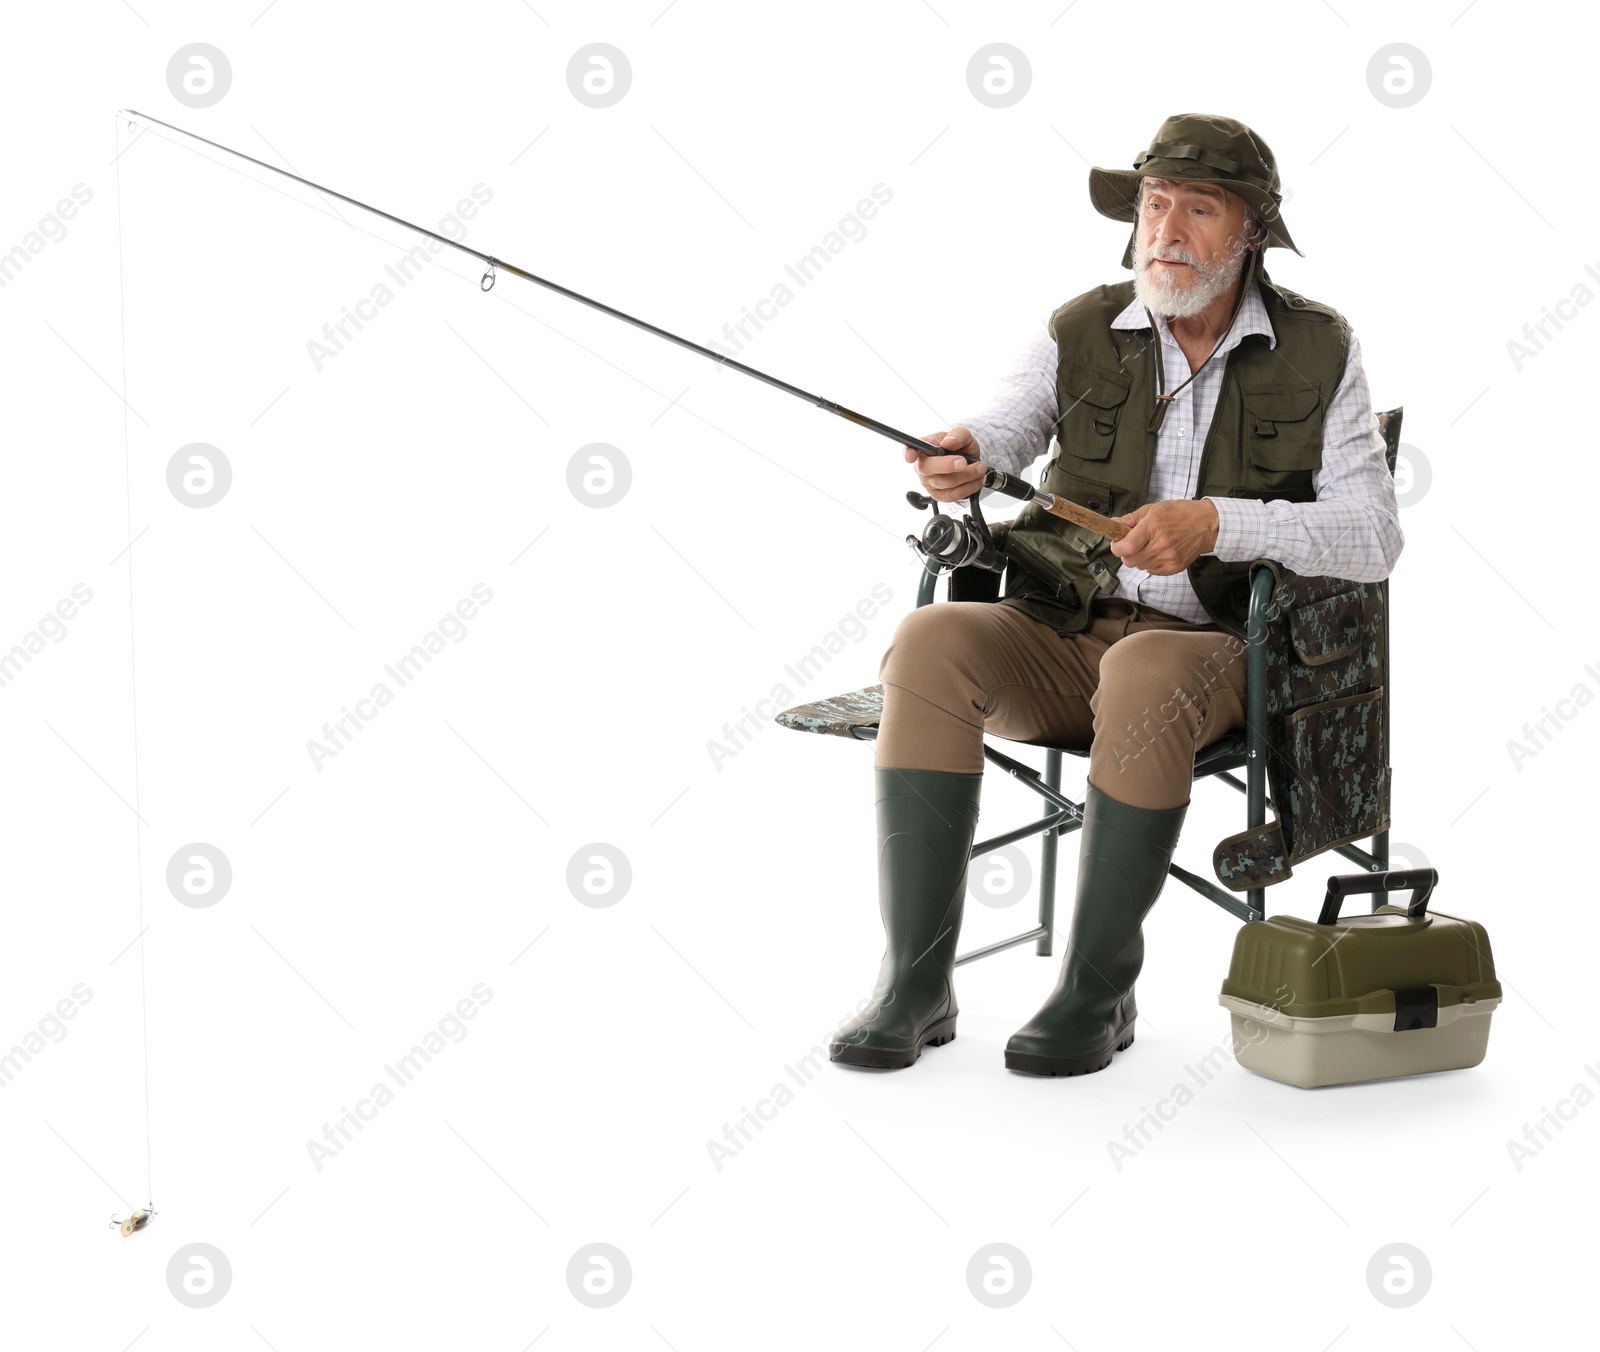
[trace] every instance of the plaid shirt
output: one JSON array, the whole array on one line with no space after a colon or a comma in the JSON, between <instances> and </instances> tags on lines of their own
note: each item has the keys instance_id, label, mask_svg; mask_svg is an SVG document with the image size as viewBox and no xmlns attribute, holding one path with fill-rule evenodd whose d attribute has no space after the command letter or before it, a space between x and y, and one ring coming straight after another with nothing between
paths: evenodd
<instances>
[{"instance_id":1,"label":"plaid shirt","mask_svg":"<svg viewBox=\"0 0 1600 1352\"><path fill-rule=\"evenodd\" d=\"M1345 372L1324 412L1322 465L1312 476L1314 503L1210 496L1220 518L1214 554L1227 562L1269 557L1298 573L1376 582L1389 575L1404 545L1393 482L1361 362L1359 342L1352 336ZM1056 344L1046 328L1018 357L1014 370L1000 382L991 409L961 422L976 437L981 460L998 469L1017 474L1048 448L1058 420ZM1198 484L1199 459L1220 392L1228 354L1246 334L1260 333L1275 347L1277 341L1256 285L1251 286L1224 344L1174 398L1157 438L1148 501L1193 498ZM1122 562L1113 594L1200 624L1214 623L1199 601L1186 571L1160 577ZM1189 363L1161 315L1155 315L1170 390L1189 374ZM1146 310L1136 298L1110 325L1120 329L1148 328Z\"/></svg>"}]
</instances>

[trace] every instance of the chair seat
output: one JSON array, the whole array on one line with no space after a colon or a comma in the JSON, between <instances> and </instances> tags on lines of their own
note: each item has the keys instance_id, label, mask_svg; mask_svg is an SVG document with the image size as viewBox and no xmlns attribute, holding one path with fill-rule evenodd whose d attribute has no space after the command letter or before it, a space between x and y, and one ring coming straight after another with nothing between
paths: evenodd
<instances>
[{"instance_id":1,"label":"chair seat","mask_svg":"<svg viewBox=\"0 0 1600 1352\"><path fill-rule=\"evenodd\" d=\"M1198 776L1223 770L1242 767L1248 761L1246 732L1242 729L1226 733L1216 742L1201 749L1196 753L1194 774Z\"/></svg>"},{"instance_id":2,"label":"chair seat","mask_svg":"<svg viewBox=\"0 0 1600 1352\"><path fill-rule=\"evenodd\" d=\"M855 737L857 729L876 728L881 721L884 700L883 687L879 684L787 709L775 715L774 721L780 725L799 731L830 735Z\"/></svg>"},{"instance_id":3,"label":"chair seat","mask_svg":"<svg viewBox=\"0 0 1600 1352\"><path fill-rule=\"evenodd\" d=\"M1193 773L1195 778L1241 767L1247 762L1246 735L1243 729L1226 732L1222 737L1198 751L1195 756ZM1090 753L1086 748L1064 746L1057 749L1071 755L1086 756Z\"/></svg>"},{"instance_id":4,"label":"chair seat","mask_svg":"<svg viewBox=\"0 0 1600 1352\"><path fill-rule=\"evenodd\" d=\"M860 736L862 732L876 729L881 722L884 699L883 686L878 684L790 708L775 715L774 721L780 725L798 731L871 740ZM1244 763L1246 746L1244 730L1229 732L1197 753L1194 768L1196 776L1236 768ZM1088 747L1062 746L1054 749L1073 755L1088 756Z\"/></svg>"}]
</instances>

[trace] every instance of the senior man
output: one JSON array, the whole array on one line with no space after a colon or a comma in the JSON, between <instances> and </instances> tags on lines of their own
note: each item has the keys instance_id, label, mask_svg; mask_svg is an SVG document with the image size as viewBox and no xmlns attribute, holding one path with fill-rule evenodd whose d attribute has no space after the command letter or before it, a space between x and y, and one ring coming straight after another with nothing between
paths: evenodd
<instances>
[{"instance_id":1,"label":"senior man","mask_svg":"<svg viewBox=\"0 0 1600 1352\"><path fill-rule=\"evenodd\" d=\"M1122 263L1134 278L1090 290L1058 307L1003 382L991 410L927 440L977 457L925 457L907 447L926 492L947 503L972 496L990 465L1016 474L1057 440L1039 486L1131 526L1116 543L1027 505L1006 532L1006 595L998 603L953 601L915 609L902 620L880 665L885 702L874 754L881 914L888 938L873 1002L831 1037L833 1061L899 1069L955 1036L954 964L982 780L984 732L1031 744L1088 747L1088 775L1070 939L1053 993L1006 1045L1005 1066L1027 1074L1070 1075L1102 1070L1133 1041L1144 919L1162 888L1190 799L1195 752L1244 723L1244 664L1239 640L1251 560L1268 556L1296 572L1376 582L1390 573L1403 545L1393 487L1355 336L1339 312L1272 283L1259 261L1266 247L1297 248L1283 223L1276 161L1264 140L1236 119L1194 114L1169 117L1130 170L1090 169L1090 201L1106 217L1135 224Z\"/></svg>"}]
</instances>

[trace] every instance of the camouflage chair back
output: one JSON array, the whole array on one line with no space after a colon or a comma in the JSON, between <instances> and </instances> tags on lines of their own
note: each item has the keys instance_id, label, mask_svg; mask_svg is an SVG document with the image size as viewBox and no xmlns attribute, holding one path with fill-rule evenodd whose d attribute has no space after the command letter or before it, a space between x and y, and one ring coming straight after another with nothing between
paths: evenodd
<instances>
[{"instance_id":1,"label":"camouflage chair back","mask_svg":"<svg viewBox=\"0 0 1600 1352\"><path fill-rule=\"evenodd\" d=\"M1201 750L1195 758L1194 780L1215 777L1241 791L1246 797L1246 828L1217 843L1212 858L1214 873L1226 890L1173 862L1169 874L1244 921L1264 918L1265 889L1290 877L1294 865L1331 849L1370 871L1387 871L1390 822L1388 580L1372 583L1298 574L1263 558L1250 564L1251 598L1246 627L1247 725ZM1050 955L1058 836L1082 826L1082 805L1060 793L1062 754L1087 757L1088 747L1047 748L1043 773L984 744L984 755L1046 800L1045 816L972 847L973 859L1034 834L1042 835L1038 926L963 955L959 964L1033 940L1041 955ZM884 703L880 684L783 711L775 721L792 729L871 741L876 737ZM961 568L949 575L949 600L996 601L1002 592L999 575ZM1376 415L1391 474L1395 471L1403 409L1397 408ZM932 603L936 577L923 570L917 605ZM1007 523L992 528L1002 542ZM1370 851L1353 843L1370 836Z\"/></svg>"}]
</instances>

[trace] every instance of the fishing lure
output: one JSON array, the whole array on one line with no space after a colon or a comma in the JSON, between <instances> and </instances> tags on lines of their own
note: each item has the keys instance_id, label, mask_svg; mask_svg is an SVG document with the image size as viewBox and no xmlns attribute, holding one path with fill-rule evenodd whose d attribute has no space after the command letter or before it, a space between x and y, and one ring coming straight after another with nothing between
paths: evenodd
<instances>
[{"instance_id":1,"label":"fishing lure","mask_svg":"<svg viewBox=\"0 0 1600 1352\"><path fill-rule=\"evenodd\" d=\"M145 1208L135 1210L126 1218L119 1221L114 1215L111 1220L109 1228L118 1229L123 1237L128 1237L147 1228L152 1218L156 1213L152 1202Z\"/></svg>"}]
</instances>

